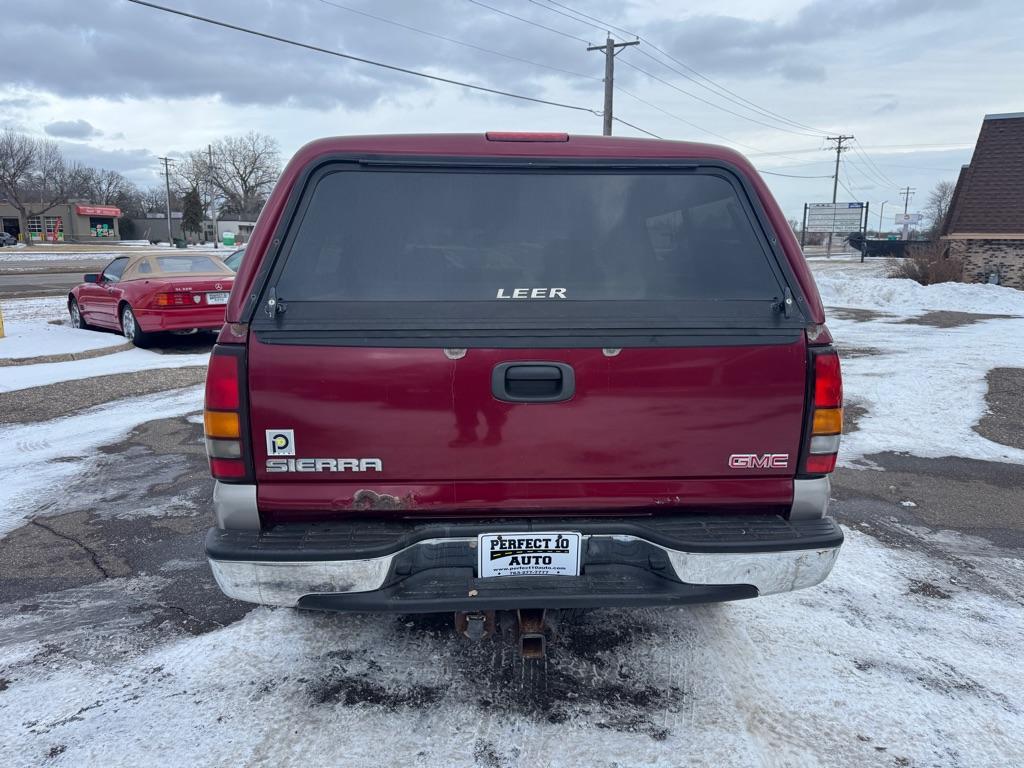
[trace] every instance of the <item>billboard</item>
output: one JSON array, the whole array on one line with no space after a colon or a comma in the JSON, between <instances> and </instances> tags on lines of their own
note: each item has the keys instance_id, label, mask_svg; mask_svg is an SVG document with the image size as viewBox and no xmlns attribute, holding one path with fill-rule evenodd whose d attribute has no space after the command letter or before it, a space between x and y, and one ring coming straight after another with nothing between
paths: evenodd
<instances>
[{"instance_id":1,"label":"billboard","mask_svg":"<svg viewBox=\"0 0 1024 768\"><path fill-rule=\"evenodd\" d=\"M911 226L919 224L923 217L921 213L913 213L901 214L895 214L894 223L899 226L902 225L911 225Z\"/></svg>"},{"instance_id":2,"label":"billboard","mask_svg":"<svg viewBox=\"0 0 1024 768\"><path fill-rule=\"evenodd\" d=\"M845 203L809 203L806 207L806 232L839 233L845 234L862 230L864 202L847 202Z\"/></svg>"}]
</instances>

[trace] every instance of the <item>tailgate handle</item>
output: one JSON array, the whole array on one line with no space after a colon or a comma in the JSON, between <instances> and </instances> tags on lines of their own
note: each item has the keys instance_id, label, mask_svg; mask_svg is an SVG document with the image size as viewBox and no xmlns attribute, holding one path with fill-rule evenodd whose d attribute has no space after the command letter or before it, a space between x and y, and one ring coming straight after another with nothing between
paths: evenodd
<instances>
[{"instance_id":1,"label":"tailgate handle","mask_svg":"<svg viewBox=\"0 0 1024 768\"><path fill-rule=\"evenodd\" d=\"M575 391L575 378L573 368L565 363L543 362L512 362L497 364L492 373L492 393L497 399L508 402L543 403L558 402L570 399Z\"/></svg>"}]
</instances>

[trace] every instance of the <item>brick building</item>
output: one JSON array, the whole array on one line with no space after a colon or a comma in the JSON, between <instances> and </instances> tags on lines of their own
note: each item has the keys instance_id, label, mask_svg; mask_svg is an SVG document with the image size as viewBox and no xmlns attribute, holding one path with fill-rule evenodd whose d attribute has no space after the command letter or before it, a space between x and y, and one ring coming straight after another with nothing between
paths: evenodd
<instances>
[{"instance_id":1,"label":"brick building","mask_svg":"<svg viewBox=\"0 0 1024 768\"><path fill-rule=\"evenodd\" d=\"M942 240L948 243L950 255L962 259L964 263L964 280L974 282L997 282L1002 285L1024 290L1024 112L1019 113L986 115L970 164L962 167L941 232Z\"/></svg>"}]
</instances>

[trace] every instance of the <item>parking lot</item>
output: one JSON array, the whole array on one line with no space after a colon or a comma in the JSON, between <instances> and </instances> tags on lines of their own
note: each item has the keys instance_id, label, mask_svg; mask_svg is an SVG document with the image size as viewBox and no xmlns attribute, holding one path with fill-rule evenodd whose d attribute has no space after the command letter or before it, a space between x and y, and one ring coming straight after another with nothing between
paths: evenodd
<instances>
[{"instance_id":1,"label":"parking lot","mask_svg":"<svg viewBox=\"0 0 1024 768\"><path fill-rule=\"evenodd\" d=\"M848 431L833 487L832 510L848 537L830 580L805 592L683 610L594 611L565 619L545 665L526 666L509 643L466 641L451 630L451 616L323 615L239 604L221 595L203 558L201 540L209 524L211 487L202 440L202 388L211 338L189 335L149 351L126 348L115 334L70 329L63 300L7 269L0 290L8 333L23 352L0 359L0 438L8 450L0 468L0 737L7 765L278 764L332 765L645 765L1004 766L1024 763L1024 673L1018 660L1024 631L1024 418L1024 296L1008 289L978 285L916 286L882 278L883 265L839 258L813 260L845 367Z\"/></svg>"}]
</instances>

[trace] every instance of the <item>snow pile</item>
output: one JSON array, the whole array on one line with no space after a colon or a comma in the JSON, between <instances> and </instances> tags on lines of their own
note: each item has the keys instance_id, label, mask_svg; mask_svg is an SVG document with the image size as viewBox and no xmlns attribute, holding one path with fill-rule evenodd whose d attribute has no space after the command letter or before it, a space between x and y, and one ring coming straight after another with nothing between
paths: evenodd
<instances>
[{"instance_id":1,"label":"snow pile","mask_svg":"<svg viewBox=\"0 0 1024 768\"><path fill-rule=\"evenodd\" d=\"M1019 315L1024 317L1024 291L994 285L975 283L945 283L923 286L909 279L896 279L858 274L858 270L852 268L839 270L815 270L815 278L825 306L865 308L906 315L941 310L977 313Z\"/></svg>"}]
</instances>

